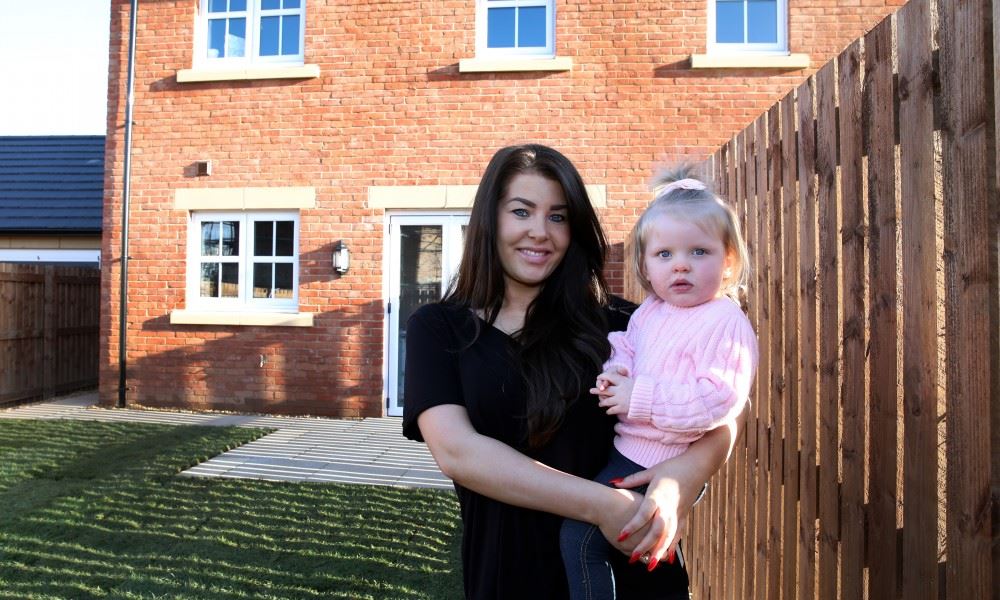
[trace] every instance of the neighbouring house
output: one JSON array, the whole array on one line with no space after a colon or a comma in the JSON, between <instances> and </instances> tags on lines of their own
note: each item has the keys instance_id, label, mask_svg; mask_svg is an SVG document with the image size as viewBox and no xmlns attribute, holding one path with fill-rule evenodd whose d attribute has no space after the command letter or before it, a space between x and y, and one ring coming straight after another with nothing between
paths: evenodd
<instances>
[{"instance_id":1,"label":"neighbouring house","mask_svg":"<svg viewBox=\"0 0 1000 600\"><path fill-rule=\"evenodd\" d=\"M280 0L159 0L140 3L136 39L126 344L128 401L151 406L358 417L400 413L406 316L419 304L439 297L460 260L462 233L476 184L491 154L501 146L533 140L558 147L580 168L615 249L607 272L614 290L623 292L622 242L649 197L647 182L660 162L686 158L699 161L900 4L899 0L858 2L763 0L632 2L545 0L469 0L460 3ZM113 403L118 391L121 218L130 2L115 0L112 7L109 103L103 250L101 402Z\"/></svg>"},{"instance_id":2,"label":"neighbouring house","mask_svg":"<svg viewBox=\"0 0 1000 600\"><path fill-rule=\"evenodd\" d=\"M0 136L0 263L54 263L66 265L98 266L100 262L102 215L104 196L104 168L105 136Z\"/></svg>"}]
</instances>

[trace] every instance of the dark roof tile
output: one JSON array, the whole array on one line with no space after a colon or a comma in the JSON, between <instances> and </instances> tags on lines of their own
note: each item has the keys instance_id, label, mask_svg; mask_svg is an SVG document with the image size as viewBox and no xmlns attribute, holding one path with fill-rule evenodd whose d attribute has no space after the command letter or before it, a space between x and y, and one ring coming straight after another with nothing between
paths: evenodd
<instances>
[{"instance_id":1,"label":"dark roof tile","mask_svg":"<svg viewBox=\"0 0 1000 600\"><path fill-rule=\"evenodd\" d=\"M105 136L0 136L0 232L57 232L90 233L101 231L103 195Z\"/></svg>"}]
</instances>

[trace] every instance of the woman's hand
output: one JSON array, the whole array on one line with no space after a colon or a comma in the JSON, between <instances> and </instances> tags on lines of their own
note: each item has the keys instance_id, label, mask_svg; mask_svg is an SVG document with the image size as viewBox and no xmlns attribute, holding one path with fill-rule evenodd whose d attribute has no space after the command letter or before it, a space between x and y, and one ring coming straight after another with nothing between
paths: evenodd
<instances>
[{"instance_id":1,"label":"woman's hand","mask_svg":"<svg viewBox=\"0 0 1000 600\"><path fill-rule=\"evenodd\" d=\"M682 483L685 479L693 481L684 470L684 465L668 460L653 467L630 475L617 484L620 488L630 488L649 484L646 493L633 515L620 532L623 541L634 541L632 559L649 553L648 570L653 570L660 561L665 559L672 563L677 542L684 528L689 510L701 489L699 484L691 494Z\"/></svg>"},{"instance_id":2,"label":"woman's hand","mask_svg":"<svg viewBox=\"0 0 1000 600\"><path fill-rule=\"evenodd\" d=\"M632 553L637 542L642 539L639 535L624 537L620 534L625 526L637 512L644 500L643 496L635 492L625 489L611 489L615 496L601 513L600 517L595 523L609 543L623 553L627 555Z\"/></svg>"},{"instance_id":3,"label":"woman's hand","mask_svg":"<svg viewBox=\"0 0 1000 600\"><path fill-rule=\"evenodd\" d=\"M639 507L620 533L626 538L635 537L640 540L633 548L633 558L649 553L649 570L653 569L662 560L673 562L676 545L685 526L688 513L707 481L726 461L737 438L739 425L743 423L747 410L745 406L743 412L733 422L708 432L703 438L692 444L684 454L633 474L616 483L619 488L632 488L648 484L647 491Z\"/></svg>"}]
</instances>

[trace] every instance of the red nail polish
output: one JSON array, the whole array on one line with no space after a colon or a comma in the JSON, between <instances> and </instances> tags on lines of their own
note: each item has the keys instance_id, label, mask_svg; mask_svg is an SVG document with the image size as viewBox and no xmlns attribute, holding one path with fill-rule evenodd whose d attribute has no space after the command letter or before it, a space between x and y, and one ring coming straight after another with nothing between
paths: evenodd
<instances>
[{"instance_id":1,"label":"red nail polish","mask_svg":"<svg viewBox=\"0 0 1000 600\"><path fill-rule=\"evenodd\" d=\"M649 562L647 569L648 572L652 572L656 567L658 565L659 561L656 557L652 557Z\"/></svg>"},{"instance_id":2,"label":"red nail polish","mask_svg":"<svg viewBox=\"0 0 1000 600\"><path fill-rule=\"evenodd\" d=\"M675 552L676 551L672 550L668 553L667 561L669 564L673 564L675 560Z\"/></svg>"},{"instance_id":3,"label":"red nail polish","mask_svg":"<svg viewBox=\"0 0 1000 600\"><path fill-rule=\"evenodd\" d=\"M619 536L617 539L618 542L621 542L628 538L630 534L631 533L627 531L623 531Z\"/></svg>"},{"instance_id":4,"label":"red nail polish","mask_svg":"<svg viewBox=\"0 0 1000 600\"><path fill-rule=\"evenodd\" d=\"M639 556L641 555L637 552L633 552L629 560L629 564L633 564L639 560Z\"/></svg>"},{"instance_id":5,"label":"red nail polish","mask_svg":"<svg viewBox=\"0 0 1000 600\"><path fill-rule=\"evenodd\" d=\"M609 483L613 485L617 485L623 482L625 478L614 478L610 480L609 479Z\"/></svg>"}]
</instances>

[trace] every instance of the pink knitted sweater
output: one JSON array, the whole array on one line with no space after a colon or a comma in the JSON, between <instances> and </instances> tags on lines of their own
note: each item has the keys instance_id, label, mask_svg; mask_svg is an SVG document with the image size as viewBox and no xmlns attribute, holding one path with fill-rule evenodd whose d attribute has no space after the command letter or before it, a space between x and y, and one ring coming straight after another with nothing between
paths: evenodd
<instances>
[{"instance_id":1,"label":"pink knitted sweater","mask_svg":"<svg viewBox=\"0 0 1000 600\"><path fill-rule=\"evenodd\" d=\"M738 415L747 401L758 361L757 338L748 319L734 302L727 298L719 298L691 308L676 307L650 295L632 316L626 332L612 332L609 337L613 350L604 370L624 367L634 382L628 415L621 415L614 446L626 457L647 468L684 452L690 444L711 430L723 425Z\"/></svg>"}]
</instances>

